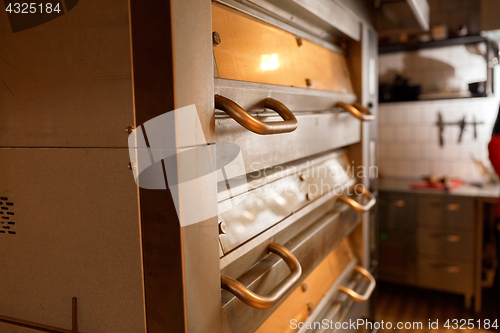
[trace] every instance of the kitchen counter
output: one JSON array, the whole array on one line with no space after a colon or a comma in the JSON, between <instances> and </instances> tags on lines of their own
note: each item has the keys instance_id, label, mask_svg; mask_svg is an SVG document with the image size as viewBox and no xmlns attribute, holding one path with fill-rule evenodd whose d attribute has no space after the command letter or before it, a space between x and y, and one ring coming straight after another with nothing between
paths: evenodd
<instances>
[{"instance_id":1,"label":"kitchen counter","mask_svg":"<svg viewBox=\"0 0 500 333\"><path fill-rule=\"evenodd\" d=\"M466 197L489 200L500 198L500 185L486 184L480 188L466 183L459 187L451 191L438 190L432 189L412 189L411 184L419 182L422 179L416 178L379 178L379 191L400 192L407 193L433 195L446 195Z\"/></svg>"},{"instance_id":2,"label":"kitchen counter","mask_svg":"<svg viewBox=\"0 0 500 333\"><path fill-rule=\"evenodd\" d=\"M463 275L452 281L461 281L465 284L456 287L452 292L461 291L465 297L465 304L468 309L471 305L471 297L475 296L475 312L481 312L483 259L483 237L485 220L491 218L491 207L487 211L487 206L496 205L500 196L500 185L486 184L481 187L477 187L466 183L452 191L427 189L412 189L410 185L422 180L418 178L380 178L378 182L380 195L380 204L386 207L380 211L386 214L383 224L388 232L397 233L405 221L406 231L398 236L409 249L401 249L401 253L417 251L417 256L412 259L408 254L408 268L417 261L417 266L400 274L401 283L406 283L448 291L450 284L439 285L443 278L431 267L438 267L429 263L429 258L437 262L444 262L450 265L462 265L464 270L456 273ZM443 229L460 236L458 240L463 242L456 244L445 238L441 239L431 236L436 234L435 230ZM453 258L462 250L464 254L457 262L450 260L445 251L453 252ZM389 271L388 276L393 279L396 275ZM469 253L474 253L473 260L467 257ZM469 272L465 269L467 265L472 265L473 271L469 266ZM390 246L401 246L398 242ZM395 269L388 264L389 269ZM393 262L386 259L387 263Z\"/></svg>"}]
</instances>

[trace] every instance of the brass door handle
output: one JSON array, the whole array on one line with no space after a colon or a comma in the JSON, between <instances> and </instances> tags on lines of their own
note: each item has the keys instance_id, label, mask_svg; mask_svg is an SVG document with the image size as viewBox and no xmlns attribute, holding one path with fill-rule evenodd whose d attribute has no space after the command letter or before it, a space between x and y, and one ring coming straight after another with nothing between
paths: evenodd
<instances>
[{"instance_id":1,"label":"brass door handle","mask_svg":"<svg viewBox=\"0 0 500 333\"><path fill-rule=\"evenodd\" d=\"M337 107L341 107L342 108L348 112L353 116L358 119L362 121L373 121L375 118L375 116L371 114L369 110L366 108L360 103L353 103L352 105L342 102L337 102L335 106Z\"/></svg>"},{"instance_id":2,"label":"brass door handle","mask_svg":"<svg viewBox=\"0 0 500 333\"><path fill-rule=\"evenodd\" d=\"M245 111L235 102L225 97L219 95L215 95L215 108L216 108L225 112L245 128L257 134L265 135L292 132L297 128L297 120L293 113L284 105L278 101L267 97L264 101L264 107L271 109L278 113L283 120L282 121L268 122L263 122L255 118Z\"/></svg>"},{"instance_id":3,"label":"brass door handle","mask_svg":"<svg viewBox=\"0 0 500 333\"><path fill-rule=\"evenodd\" d=\"M461 266L442 264L435 264L431 266L431 268L438 269L442 269L448 273L455 274L460 273L461 269Z\"/></svg>"},{"instance_id":4,"label":"brass door handle","mask_svg":"<svg viewBox=\"0 0 500 333\"><path fill-rule=\"evenodd\" d=\"M461 239L462 238L458 235L449 235L445 237L448 242L456 243L454 242L459 242Z\"/></svg>"},{"instance_id":5,"label":"brass door handle","mask_svg":"<svg viewBox=\"0 0 500 333\"><path fill-rule=\"evenodd\" d=\"M365 293L365 294L362 295L349 288L342 286L339 287L339 291L345 292L348 296L349 296L355 301L360 303L365 302L369 299L376 285L376 281L375 279L369 271L360 266L355 266L353 269L360 273L361 275L367 279L370 283Z\"/></svg>"},{"instance_id":6,"label":"brass door handle","mask_svg":"<svg viewBox=\"0 0 500 333\"><path fill-rule=\"evenodd\" d=\"M451 265L446 267L446 271L449 273L455 274L460 272L461 270L462 269L458 266L455 266Z\"/></svg>"},{"instance_id":7,"label":"brass door handle","mask_svg":"<svg viewBox=\"0 0 500 333\"><path fill-rule=\"evenodd\" d=\"M433 238L446 238L444 239L448 242L454 243L459 242L461 241L461 237L460 235L452 234L435 233L430 236Z\"/></svg>"},{"instance_id":8,"label":"brass door handle","mask_svg":"<svg viewBox=\"0 0 500 333\"><path fill-rule=\"evenodd\" d=\"M365 197L369 200L367 204L363 205L351 198L346 196L339 196L338 199L339 200L349 205L350 207L359 212L366 212L370 210L375 204L376 202L376 198L367 190L361 185L356 185L355 190L357 189L361 189L362 193L360 194Z\"/></svg>"},{"instance_id":9,"label":"brass door handle","mask_svg":"<svg viewBox=\"0 0 500 333\"><path fill-rule=\"evenodd\" d=\"M397 200L396 202L396 206L402 208L400 207L404 207L406 204L404 200Z\"/></svg>"},{"instance_id":10,"label":"brass door handle","mask_svg":"<svg viewBox=\"0 0 500 333\"><path fill-rule=\"evenodd\" d=\"M283 259L290 269L291 273L266 296L259 295L250 290L238 281L225 275L221 275L221 285L223 289L227 290L233 294L244 303L252 307L260 309L265 309L270 308L280 301L288 291L290 291L299 280L302 274L302 269L300 263L292 253L282 245L272 242L269 245L268 250L278 255Z\"/></svg>"}]
</instances>

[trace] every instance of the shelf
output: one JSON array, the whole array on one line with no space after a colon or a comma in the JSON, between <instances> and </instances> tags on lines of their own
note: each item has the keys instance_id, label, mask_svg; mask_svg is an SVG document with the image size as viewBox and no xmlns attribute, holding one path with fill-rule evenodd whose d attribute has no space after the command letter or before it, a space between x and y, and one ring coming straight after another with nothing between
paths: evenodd
<instances>
[{"instance_id":1,"label":"shelf","mask_svg":"<svg viewBox=\"0 0 500 333\"><path fill-rule=\"evenodd\" d=\"M383 46L379 47L379 54L384 54L400 52L405 52L414 51L422 49L435 48L450 46L459 45L471 44L483 42L487 40L483 37L478 35L470 36L451 38L437 41L421 42L417 44L400 44L387 46Z\"/></svg>"},{"instance_id":2,"label":"shelf","mask_svg":"<svg viewBox=\"0 0 500 333\"><path fill-rule=\"evenodd\" d=\"M456 97L442 97L430 98L414 100L410 100L390 101L379 101L379 104L402 103L419 102L424 102L442 100L447 100L458 99L465 100L463 99L483 98L492 97L492 95L489 96L476 96Z\"/></svg>"},{"instance_id":3,"label":"shelf","mask_svg":"<svg viewBox=\"0 0 500 333\"><path fill-rule=\"evenodd\" d=\"M420 94L418 97L419 100L426 100L445 99L452 99L465 98L469 98L474 97L471 93L470 91L461 91L457 92L442 92L434 93ZM477 97L481 97L479 96L474 96Z\"/></svg>"}]
</instances>

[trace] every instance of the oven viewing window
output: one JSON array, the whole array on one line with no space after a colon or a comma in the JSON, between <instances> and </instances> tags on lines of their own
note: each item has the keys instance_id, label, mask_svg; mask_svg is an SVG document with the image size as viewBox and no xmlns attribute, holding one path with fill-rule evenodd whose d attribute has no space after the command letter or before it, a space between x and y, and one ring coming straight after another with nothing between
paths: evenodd
<instances>
[{"instance_id":1,"label":"oven viewing window","mask_svg":"<svg viewBox=\"0 0 500 333\"><path fill-rule=\"evenodd\" d=\"M213 50L219 78L250 82L262 83L345 93L352 93L353 89L345 57L343 54L319 45L253 18L218 5L212 5L213 32L217 34L218 38Z\"/></svg>"}]
</instances>

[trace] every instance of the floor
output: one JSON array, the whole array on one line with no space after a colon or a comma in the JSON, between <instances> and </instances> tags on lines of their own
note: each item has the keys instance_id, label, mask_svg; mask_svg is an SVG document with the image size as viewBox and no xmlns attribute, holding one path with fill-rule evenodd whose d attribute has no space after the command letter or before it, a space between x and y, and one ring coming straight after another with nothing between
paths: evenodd
<instances>
[{"instance_id":1,"label":"floor","mask_svg":"<svg viewBox=\"0 0 500 333\"><path fill-rule=\"evenodd\" d=\"M391 322L394 327L393 329L380 329L379 332L395 332L399 331L412 332L448 332L456 330L452 328L448 329L443 326L449 318L452 326L451 319L472 319L475 329L467 329L469 331L484 332L500 332L500 329L491 328L485 331L484 326L478 329L478 319L483 325L488 318L492 324L496 318L500 327L500 288L483 290L483 309L480 314L476 314L471 310L464 309L464 296L412 287L380 282L376 299L375 313L377 322ZM398 322L422 322L421 328L413 327L409 329L398 329L395 327ZM429 329L429 319L433 322L438 321L439 329ZM457 331L464 331L464 329Z\"/></svg>"}]
</instances>

